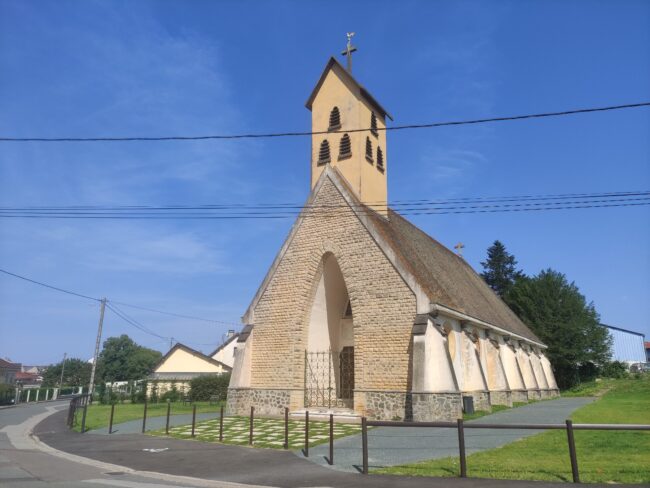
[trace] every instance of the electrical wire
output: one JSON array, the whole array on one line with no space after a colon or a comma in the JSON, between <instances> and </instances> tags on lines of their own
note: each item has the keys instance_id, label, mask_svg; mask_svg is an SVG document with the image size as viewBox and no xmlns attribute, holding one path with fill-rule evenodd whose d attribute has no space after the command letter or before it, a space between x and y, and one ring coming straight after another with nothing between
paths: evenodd
<instances>
[{"instance_id":1,"label":"electrical wire","mask_svg":"<svg viewBox=\"0 0 650 488\"><path fill-rule=\"evenodd\" d=\"M129 136L107 137L60 137L56 138L36 137L0 137L0 142L116 142L153 141L186 141L270 138L307 136L328 134L366 132L375 131L392 131L478 124L553 117L600 112L645 107L650 106L650 101L628 104L588 108L531 114L464 120L437 122L422 124L413 124L389 127L366 128L330 131L314 131L242 134L190 136L175 136L135 137Z\"/></svg>"},{"instance_id":2,"label":"electrical wire","mask_svg":"<svg viewBox=\"0 0 650 488\"><path fill-rule=\"evenodd\" d=\"M7 275L41 286L57 291L83 298L99 302L101 301L101 299L85 295L79 293L64 289L41 282L19 275L10 272L0 268L0 272L1 272Z\"/></svg>"}]
</instances>

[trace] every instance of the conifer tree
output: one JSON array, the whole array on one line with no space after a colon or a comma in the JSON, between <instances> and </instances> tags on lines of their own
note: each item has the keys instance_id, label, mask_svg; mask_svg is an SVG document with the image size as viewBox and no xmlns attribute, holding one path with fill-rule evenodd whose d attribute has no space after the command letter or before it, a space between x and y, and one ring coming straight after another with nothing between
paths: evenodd
<instances>
[{"instance_id":1,"label":"conifer tree","mask_svg":"<svg viewBox=\"0 0 650 488\"><path fill-rule=\"evenodd\" d=\"M523 276L522 272L516 269L517 262L514 256L508 253L503 243L497 240L487 249L487 260L481 263L484 270L481 275L485 281L499 296L504 297L517 279Z\"/></svg>"}]
</instances>

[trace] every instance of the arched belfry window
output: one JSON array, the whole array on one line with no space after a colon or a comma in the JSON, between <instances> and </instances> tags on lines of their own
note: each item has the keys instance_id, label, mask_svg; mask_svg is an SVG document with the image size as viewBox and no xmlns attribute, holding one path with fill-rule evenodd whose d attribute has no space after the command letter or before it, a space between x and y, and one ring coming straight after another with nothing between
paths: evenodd
<instances>
[{"instance_id":1,"label":"arched belfry window","mask_svg":"<svg viewBox=\"0 0 650 488\"><path fill-rule=\"evenodd\" d=\"M367 137L366 140L366 152L365 156L368 161L368 162L373 163L373 154L372 143L369 137Z\"/></svg>"},{"instance_id":2,"label":"arched belfry window","mask_svg":"<svg viewBox=\"0 0 650 488\"><path fill-rule=\"evenodd\" d=\"M348 134L344 134L341 139L339 149L339 154L338 158L339 160L348 158L352 156L351 149L351 140Z\"/></svg>"},{"instance_id":3,"label":"arched belfry window","mask_svg":"<svg viewBox=\"0 0 650 488\"><path fill-rule=\"evenodd\" d=\"M335 106L330 113L329 124L328 130L331 131L339 129L341 126L341 122L340 113L338 107Z\"/></svg>"},{"instance_id":4,"label":"arched belfry window","mask_svg":"<svg viewBox=\"0 0 650 488\"><path fill-rule=\"evenodd\" d=\"M320 165L328 163L331 161L330 154L330 148L329 143L327 140L323 140L320 146L318 164Z\"/></svg>"},{"instance_id":5,"label":"arched belfry window","mask_svg":"<svg viewBox=\"0 0 650 488\"><path fill-rule=\"evenodd\" d=\"M370 130L373 135L378 136L377 121L376 115L373 111L371 114L370 126Z\"/></svg>"},{"instance_id":6,"label":"arched belfry window","mask_svg":"<svg viewBox=\"0 0 650 488\"><path fill-rule=\"evenodd\" d=\"M377 169L378 169L383 172L384 170L384 160L383 153L380 147L377 147L376 161Z\"/></svg>"}]
</instances>

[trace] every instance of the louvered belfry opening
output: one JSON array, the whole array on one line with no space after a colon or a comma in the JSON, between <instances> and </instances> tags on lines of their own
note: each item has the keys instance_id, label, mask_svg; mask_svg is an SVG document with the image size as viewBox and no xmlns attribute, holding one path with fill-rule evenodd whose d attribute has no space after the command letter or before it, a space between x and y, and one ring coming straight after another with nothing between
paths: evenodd
<instances>
[{"instance_id":1,"label":"louvered belfry opening","mask_svg":"<svg viewBox=\"0 0 650 488\"><path fill-rule=\"evenodd\" d=\"M328 130L332 131L341 128L341 122L340 113L338 107L335 106L332 110L330 114L329 125Z\"/></svg>"},{"instance_id":2,"label":"louvered belfry opening","mask_svg":"<svg viewBox=\"0 0 650 488\"><path fill-rule=\"evenodd\" d=\"M351 151L351 140L348 134L344 134L341 139L339 149L339 154L338 158L339 160L343 159L350 158L352 154Z\"/></svg>"},{"instance_id":3,"label":"louvered belfry opening","mask_svg":"<svg viewBox=\"0 0 650 488\"><path fill-rule=\"evenodd\" d=\"M366 140L366 152L365 156L367 160L371 163L373 162L373 154L372 143L369 137L367 137Z\"/></svg>"},{"instance_id":4,"label":"louvered belfry opening","mask_svg":"<svg viewBox=\"0 0 650 488\"><path fill-rule=\"evenodd\" d=\"M384 170L384 165L383 152L379 146L377 149L376 161L377 169L378 169L383 172Z\"/></svg>"},{"instance_id":5,"label":"louvered belfry opening","mask_svg":"<svg viewBox=\"0 0 650 488\"><path fill-rule=\"evenodd\" d=\"M378 136L377 121L376 115L373 111L371 114L370 126L370 130L373 135Z\"/></svg>"},{"instance_id":6,"label":"louvered belfry opening","mask_svg":"<svg viewBox=\"0 0 650 488\"><path fill-rule=\"evenodd\" d=\"M330 152L330 148L329 143L327 140L323 140L320 146L318 164L320 165L329 163L331 161Z\"/></svg>"}]
</instances>

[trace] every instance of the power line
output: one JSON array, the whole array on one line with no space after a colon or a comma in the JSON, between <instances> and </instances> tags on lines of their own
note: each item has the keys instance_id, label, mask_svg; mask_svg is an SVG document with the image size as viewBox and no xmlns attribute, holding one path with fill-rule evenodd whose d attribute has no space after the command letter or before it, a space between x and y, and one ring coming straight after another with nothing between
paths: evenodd
<instances>
[{"instance_id":1,"label":"power line","mask_svg":"<svg viewBox=\"0 0 650 488\"><path fill-rule=\"evenodd\" d=\"M308 136L326 134L365 132L376 131L391 131L465 125L554 117L626 109L650 106L650 102L642 102L638 103L579 109L552 112L465 120L436 122L424 124L413 124L381 128L367 128L331 131L310 131L267 133L234 134L228 135L178 136L135 137L131 136L105 137L61 137L57 138L35 137L20 138L16 137L0 137L0 142L123 142L146 141L187 141L210 140L268 138Z\"/></svg>"},{"instance_id":2,"label":"power line","mask_svg":"<svg viewBox=\"0 0 650 488\"><path fill-rule=\"evenodd\" d=\"M172 312L168 312L150 308L143 307L131 304L109 300L106 304L110 303L119 305L158 313L183 318L200 321L207 322L238 326L239 324L223 321L208 319L189 315L177 314ZM78 293L51 285L16 274L0 268L0 272L13 277L41 286L57 291L71 295L99 302L101 302L101 299ZM122 313L126 315L123 311Z\"/></svg>"},{"instance_id":3,"label":"power line","mask_svg":"<svg viewBox=\"0 0 650 488\"><path fill-rule=\"evenodd\" d=\"M85 295L43 283L23 276L12 273L3 269L0 269L0 272L22 280L48 288L57 291L83 298L99 302L101 301L101 299Z\"/></svg>"},{"instance_id":4,"label":"power line","mask_svg":"<svg viewBox=\"0 0 650 488\"><path fill-rule=\"evenodd\" d=\"M230 210L225 214L214 209L198 209L204 211L172 211L157 209L143 209L136 211L130 210L122 211L114 209L98 210L74 210L70 211L30 210L25 211L11 210L0 210L0 218L65 219L102 219L125 220L228 220L255 219L282 219L291 218L334 217L345 214L347 205L328 207L303 207L302 210L291 209L251 211L247 209L239 212ZM576 209L585 208L627 207L650 205L650 192L641 192L634 195L630 194L621 198L597 197L598 196L556 201L524 201L507 200L511 203L494 203L487 201L469 205L450 204L446 206L432 205L412 206L398 209L400 214L405 216L416 215L432 215L470 213L491 213L532 210L538 211ZM387 207L375 208L359 205L358 209L364 212L371 212Z\"/></svg>"},{"instance_id":5,"label":"power line","mask_svg":"<svg viewBox=\"0 0 650 488\"><path fill-rule=\"evenodd\" d=\"M107 302L106 306L114 313L121 318L126 322L136 328L148 334L160 338L158 339L167 340L172 339L169 337L163 336L149 329L129 316L124 312L119 309L114 305L111 305L111 302Z\"/></svg>"}]
</instances>

